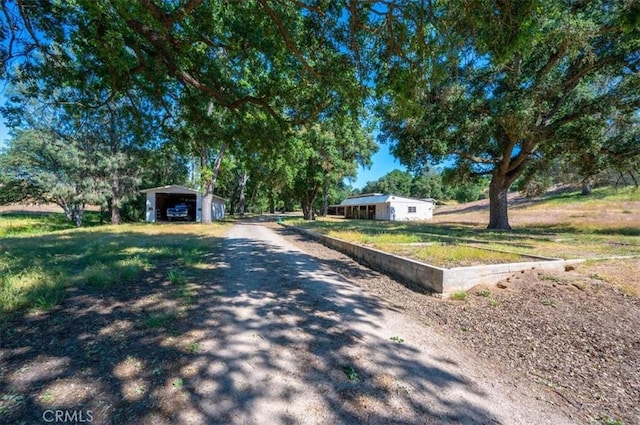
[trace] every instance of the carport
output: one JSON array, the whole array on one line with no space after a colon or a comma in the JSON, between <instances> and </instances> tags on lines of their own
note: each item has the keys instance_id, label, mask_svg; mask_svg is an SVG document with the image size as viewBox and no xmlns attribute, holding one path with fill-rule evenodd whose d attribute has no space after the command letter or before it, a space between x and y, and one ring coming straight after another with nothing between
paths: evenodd
<instances>
[{"instance_id":1,"label":"carport","mask_svg":"<svg viewBox=\"0 0 640 425\"><path fill-rule=\"evenodd\" d=\"M166 213L167 209L173 207L177 204L186 204L189 210L189 221L196 222L201 222L202 216L202 196L198 190L178 185L171 185L167 186L159 187L141 190L141 193L146 193L146 222L159 222L168 221ZM212 202L212 219L216 220L220 220L224 218L225 210L225 199L214 195Z\"/></svg>"},{"instance_id":2,"label":"carport","mask_svg":"<svg viewBox=\"0 0 640 425\"><path fill-rule=\"evenodd\" d=\"M177 185L167 186L140 190L147 195L146 208L146 222L157 222L168 221L166 213L168 208L173 207L178 204L186 204L189 210L189 221L200 221L201 213L201 201L199 193L197 190Z\"/></svg>"}]
</instances>

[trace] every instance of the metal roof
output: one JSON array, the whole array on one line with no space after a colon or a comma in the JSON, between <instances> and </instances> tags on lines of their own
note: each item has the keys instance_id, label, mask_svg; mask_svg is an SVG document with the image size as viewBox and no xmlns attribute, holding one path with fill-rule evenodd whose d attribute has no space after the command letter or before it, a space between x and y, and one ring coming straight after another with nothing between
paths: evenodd
<instances>
[{"instance_id":1,"label":"metal roof","mask_svg":"<svg viewBox=\"0 0 640 425\"><path fill-rule=\"evenodd\" d=\"M158 192L163 192L169 190L173 190L175 194L179 192L194 193L199 193L198 190L178 185L168 185L166 186L151 188L140 190L141 193Z\"/></svg>"},{"instance_id":2,"label":"metal roof","mask_svg":"<svg viewBox=\"0 0 640 425\"><path fill-rule=\"evenodd\" d=\"M375 195L350 197L342 201L338 206L356 206L389 203L393 201L407 201L421 203L436 203L432 200L425 200L407 197L393 195L373 194Z\"/></svg>"},{"instance_id":3,"label":"metal roof","mask_svg":"<svg viewBox=\"0 0 640 425\"><path fill-rule=\"evenodd\" d=\"M175 194L185 193L198 195L200 192L199 190L190 188L184 186L176 185L168 185L166 186L151 188L140 190L141 193L160 193L167 192ZM226 202L226 199L212 194L213 199L223 202Z\"/></svg>"}]
</instances>

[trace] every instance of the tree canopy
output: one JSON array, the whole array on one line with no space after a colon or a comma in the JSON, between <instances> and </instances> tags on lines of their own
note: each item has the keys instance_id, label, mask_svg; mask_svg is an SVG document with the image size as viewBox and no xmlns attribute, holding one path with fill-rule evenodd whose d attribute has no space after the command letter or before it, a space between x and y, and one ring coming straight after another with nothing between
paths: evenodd
<instances>
[{"instance_id":1,"label":"tree canopy","mask_svg":"<svg viewBox=\"0 0 640 425\"><path fill-rule=\"evenodd\" d=\"M569 3L559 0L498 2L478 0L463 2L429 2L428 6L407 2L398 7L397 13L386 13L383 19L389 35L378 46L379 68L377 85L383 122L383 137L393 144L393 151L404 163L417 168L447 158L452 159L461 173L487 174L491 176L489 229L509 229L507 210L507 190L533 160L567 151L577 155L602 140L614 117L636 114L640 103L640 11L635 3L602 0L589 2Z\"/></svg>"},{"instance_id":2,"label":"tree canopy","mask_svg":"<svg viewBox=\"0 0 640 425\"><path fill-rule=\"evenodd\" d=\"M198 158L199 182L206 200L212 196L224 155L232 155L241 195L253 176L268 174L257 163L269 164L282 178L262 177L274 184L268 190L295 193L307 210L320 193L326 206L330 194L351 171L350 163L367 163L373 148L365 132L365 110L374 107L380 120L381 140L392 143L393 153L416 172L442 160L452 161L458 175L491 175L489 229L509 229L507 193L515 179L534 172L561 155L586 175L611 162L622 170L636 169L638 156L637 120L640 103L640 8L637 3L608 0L569 2L562 0L525 0L498 2L491 0L285 1L267 0L233 1L86 0L50 1L9 0L2 2L0 17L0 56L3 78L21 87L26 96L50 99L59 104L77 103L66 94L77 93L85 110L101 108L125 100L132 110L131 120L155 120L182 154ZM156 112L152 118L144 112L148 108ZM289 156L288 149L301 150Z\"/></svg>"}]
</instances>

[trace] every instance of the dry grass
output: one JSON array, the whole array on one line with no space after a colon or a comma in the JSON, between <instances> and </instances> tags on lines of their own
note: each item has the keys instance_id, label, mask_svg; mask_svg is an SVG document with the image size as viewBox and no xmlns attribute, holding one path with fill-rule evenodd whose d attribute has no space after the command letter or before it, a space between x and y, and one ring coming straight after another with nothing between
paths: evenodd
<instances>
[{"instance_id":1,"label":"dry grass","mask_svg":"<svg viewBox=\"0 0 640 425\"><path fill-rule=\"evenodd\" d=\"M197 273L203 261L202 256L227 229L229 224L217 223L209 226L197 224L172 225L134 224L115 226L99 226L88 228L62 230L46 233L51 222L60 219L42 215L39 222L35 217L29 218L29 227L24 232L11 236L0 237L0 312L7 313L25 309L48 309L59 303L64 296L66 288L86 284L99 289L130 282L145 274L154 271L162 261L174 261Z\"/></svg>"},{"instance_id":2,"label":"dry grass","mask_svg":"<svg viewBox=\"0 0 640 425\"><path fill-rule=\"evenodd\" d=\"M438 261L438 255L430 256L427 248L417 246L411 247L394 247L393 244L420 243L438 245L444 244L451 253L451 258L445 260L450 266L484 262L488 263L510 261L499 253L478 254L482 249L453 249L460 244L519 254L568 259L583 258L605 258L629 256L640 256L640 191L628 188L620 190L606 189L596 190L592 196L587 198L575 193L561 195L542 200L529 200L511 194L509 214L513 232L486 231L489 209L488 200L442 207L436 210L433 220L426 222L377 222L365 220L323 219L310 223L299 220L296 224L348 241L373 246L425 261Z\"/></svg>"},{"instance_id":3,"label":"dry grass","mask_svg":"<svg viewBox=\"0 0 640 425\"><path fill-rule=\"evenodd\" d=\"M414 259L441 267L447 268L471 266L485 264L509 263L531 261L531 259L515 254L491 251L470 246L451 244L444 244L438 243L427 246L398 245L384 244L376 244L375 247L383 251Z\"/></svg>"},{"instance_id":4,"label":"dry grass","mask_svg":"<svg viewBox=\"0 0 640 425\"><path fill-rule=\"evenodd\" d=\"M517 231L523 229L535 229L553 231L569 231L581 233L604 233L640 236L640 191L633 188L624 188L619 190L604 188L595 190L590 197L585 197L576 192L551 197L540 200L530 200L519 197L516 193L510 195L510 203L509 216L512 227ZM479 229L484 228L488 222L488 199L461 205L448 206L437 209L432 223L446 224L455 223Z\"/></svg>"}]
</instances>

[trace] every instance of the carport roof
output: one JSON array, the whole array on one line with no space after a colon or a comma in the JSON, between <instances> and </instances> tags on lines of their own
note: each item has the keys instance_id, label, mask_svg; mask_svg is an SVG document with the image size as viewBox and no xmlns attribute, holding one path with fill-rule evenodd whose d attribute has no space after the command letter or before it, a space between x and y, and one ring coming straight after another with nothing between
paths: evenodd
<instances>
[{"instance_id":1,"label":"carport roof","mask_svg":"<svg viewBox=\"0 0 640 425\"><path fill-rule=\"evenodd\" d=\"M166 186L151 188L140 190L141 193L161 193L184 194L190 194L197 195L200 193L198 190L178 185L168 185ZM212 194L214 201L224 202L227 201L223 198Z\"/></svg>"},{"instance_id":2,"label":"carport roof","mask_svg":"<svg viewBox=\"0 0 640 425\"><path fill-rule=\"evenodd\" d=\"M183 193L196 194L200 191L179 185L168 185L166 186L144 189L139 192L143 193L164 192L170 191L172 193Z\"/></svg>"}]
</instances>

